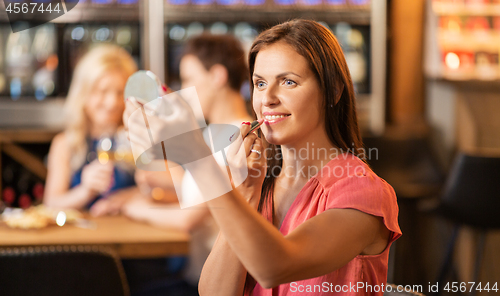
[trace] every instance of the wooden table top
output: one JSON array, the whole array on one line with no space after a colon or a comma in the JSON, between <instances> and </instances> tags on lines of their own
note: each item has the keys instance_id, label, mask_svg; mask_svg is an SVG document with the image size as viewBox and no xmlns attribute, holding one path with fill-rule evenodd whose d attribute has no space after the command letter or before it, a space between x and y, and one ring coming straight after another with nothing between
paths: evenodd
<instances>
[{"instance_id":1,"label":"wooden table top","mask_svg":"<svg viewBox=\"0 0 500 296\"><path fill-rule=\"evenodd\" d=\"M163 257L171 255L182 255L188 253L189 235L179 230L158 228L144 223L134 221L122 216L106 216L108 217L89 218L89 220L95 222L97 227L94 229L87 229L81 228L71 225L67 225L60 227L56 225L52 225L40 230L30 230L14 229L10 228L2 222L0 224L0 247L42 246L65 245L97 245L110 247L115 250L121 258L136 258Z\"/></svg>"}]
</instances>

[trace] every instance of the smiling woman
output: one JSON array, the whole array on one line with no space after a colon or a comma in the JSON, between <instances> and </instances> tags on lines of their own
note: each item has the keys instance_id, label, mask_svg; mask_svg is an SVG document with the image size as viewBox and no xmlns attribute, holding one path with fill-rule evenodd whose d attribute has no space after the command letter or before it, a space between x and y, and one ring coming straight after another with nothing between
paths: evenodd
<instances>
[{"instance_id":1,"label":"smiling woman","mask_svg":"<svg viewBox=\"0 0 500 296\"><path fill-rule=\"evenodd\" d=\"M220 229L220 234L204 266L199 285L200 295L292 295L303 287L323 287L312 291L309 295L329 295L339 291L334 287L362 287L348 290L342 295L382 295L383 291L366 288L385 285L387 278L389 247L401 234L398 224L398 208L393 188L374 173L357 153L363 147L357 123L353 86L344 56L334 35L319 23L305 20L295 20L275 26L259 35L250 50L249 61L253 107L261 126L262 139L254 132L249 133L252 125L242 124L239 137L233 141L227 155L229 166L248 168L248 177L236 189L206 202L213 217ZM227 177L212 157L206 157L203 163L191 164L188 169L201 192L212 192L220 187ZM186 111L185 101L172 97L165 100L179 111L177 116L159 116L154 118L158 131L189 127L195 116ZM197 145L179 145L168 151L169 155L180 160L185 155L210 155L210 148L194 135L189 141ZM130 132L140 124L140 120L131 120ZM134 107L127 103L127 111ZM247 159L237 159L241 154Z\"/></svg>"},{"instance_id":2,"label":"smiling woman","mask_svg":"<svg viewBox=\"0 0 500 296\"><path fill-rule=\"evenodd\" d=\"M219 295L292 295L296 286L338 286L381 285L386 283L389 246L402 234L397 223L398 208L393 188L373 173L370 169L355 153L363 148L357 122L354 89L345 59L337 40L330 31L314 21L296 20L278 25L262 33L255 41L250 51L249 60L253 106L257 118L266 120L261 130L265 140L267 167L265 176L249 174L241 192L250 202L274 227L270 227L251 215L246 216L234 205L236 216L220 213L214 215L222 230L221 234L205 265L200 284L200 294L210 295L217 290ZM383 291L373 292L362 288L348 291L343 295L382 295ZM261 141L254 134L245 139L243 146L247 149ZM329 289L314 290L310 295L329 295L336 291ZM337 152L335 156L331 154L314 154L314 148ZM233 209L220 198L211 203ZM241 133L245 135L247 127L243 125ZM306 151L306 158L296 151ZM238 227L224 226L225 222ZM250 169L256 167L249 162Z\"/></svg>"},{"instance_id":3,"label":"smiling woman","mask_svg":"<svg viewBox=\"0 0 500 296\"><path fill-rule=\"evenodd\" d=\"M262 129L269 143L285 145L290 144L298 140L302 141L308 138L317 137L317 133L324 133L324 121L320 112L322 96L319 84L314 74L309 68L307 61L285 42L281 41L270 46L260 53L254 67L260 72L253 72L253 106L258 117L266 120L265 125ZM284 69L289 69L289 71L279 72ZM292 59L295 63L289 63Z\"/></svg>"}]
</instances>

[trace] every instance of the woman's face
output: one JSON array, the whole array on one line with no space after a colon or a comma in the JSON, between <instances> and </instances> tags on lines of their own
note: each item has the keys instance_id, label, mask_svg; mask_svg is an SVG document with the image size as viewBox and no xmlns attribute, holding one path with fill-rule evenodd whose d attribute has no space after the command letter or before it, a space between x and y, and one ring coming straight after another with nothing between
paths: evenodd
<instances>
[{"instance_id":1,"label":"woman's face","mask_svg":"<svg viewBox=\"0 0 500 296\"><path fill-rule=\"evenodd\" d=\"M180 62L180 68L181 88L183 89L194 86L196 89L205 118L207 118L211 108L214 95L214 83L212 75L204 66L200 60L195 55L185 55Z\"/></svg>"},{"instance_id":2,"label":"woman's face","mask_svg":"<svg viewBox=\"0 0 500 296\"><path fill-rule=\"evenodd\" d=\"M320 108L322 100L322 96L318 82L306 59L295 51L292 47L284 42L278 42L266 47L257 54L252 81L254 85L253 96L253 107L258 119L262 118L266 120L261 129L268 142L277 145L292 145L299 140L313 141L316 135L324 135L324 119Z\"/></svg>"},{"instance_id":3,"label":"woman's face","mask_svg":"<svg viewBox=\"0 0 500 296\"><path fill-rule=\"evenodd\" d=\"M85 111L92 125L107 129L114 129L120 125L125 105L124 102L123 93L127 79L127 77L118 71L111 71L105 73L96 83L88 100L85 105Z\"/></svg>"}]
</instances>

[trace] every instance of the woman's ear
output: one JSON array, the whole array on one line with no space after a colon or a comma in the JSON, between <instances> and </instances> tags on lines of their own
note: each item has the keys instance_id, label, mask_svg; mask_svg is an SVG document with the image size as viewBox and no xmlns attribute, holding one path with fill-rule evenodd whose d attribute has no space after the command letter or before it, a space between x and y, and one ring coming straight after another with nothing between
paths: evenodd
<instances>
[{"instance_id":1,"label":"woman's ear","mask_svg":"<svg viewBox=\"0 0 500 296\"><path fill-rule=\"evenodd\" d=\"M216 64L211 67L209 71L211 76L212 76L212 82L218 87L224 87L228 82L228 72L226 68L222 65L220 64Z\"/></svg>"}]
</instances>

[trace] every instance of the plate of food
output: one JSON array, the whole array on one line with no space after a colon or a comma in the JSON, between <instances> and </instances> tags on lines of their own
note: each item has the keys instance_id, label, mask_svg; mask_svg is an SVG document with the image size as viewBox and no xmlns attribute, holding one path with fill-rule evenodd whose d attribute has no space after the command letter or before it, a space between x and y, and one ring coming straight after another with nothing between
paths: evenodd
<instances>
[{"instance_id":1,"label":"plate of food","mask_svg":"<svg viewBox=\"0 0 500 296\"><path fill-rule=\"evenodd\" d=\"M41 229L53 225L57 225L62 226L69 223L78 223L84 220L82 212L72 209L66 209L62 210L45 207L44 205L38 205L24 210L17 208L6 208L1 216L1 220L8 226L12 228L27 229Z\"/></svg>"}]
</instances>

